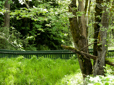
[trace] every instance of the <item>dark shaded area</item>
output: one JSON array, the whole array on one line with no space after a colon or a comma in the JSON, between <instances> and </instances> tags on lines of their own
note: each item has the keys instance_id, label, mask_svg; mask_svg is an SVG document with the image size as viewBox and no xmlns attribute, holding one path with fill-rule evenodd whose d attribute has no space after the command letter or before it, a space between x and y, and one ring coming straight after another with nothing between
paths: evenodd
<instances>
[{"instance_id":1,"label":"dark shaded area","mask_svg":"<svg viewBox=\"0 0 114 85\"><path fill-rule=\"evenodd\" d=\"M46 51L47 49L50 50L62 49L60 45L62 44L61 37L57 37L59 36L55 34L50 31L50 29L54 26L50 27L47 27L46 24L50 23L51 20L45 21L34 21L29 18L23 18L19 20L15 19L17 18L15 17L10 19L11 23L10 23L12 27L13 27L18 31L21 33L20 38L21 39L23 40L23 46L25 50L31 50L27 47L32 46L36 47L37 50L42 50L42 47L47 48ZM33 7L33 5L37 6L38 4L45 3L49 3L52 7L56 7L59 5L56 2L56 0L43 0L40 2L31 1L33 2L27 2L27 5L28 3L30 7ZM27 7L24 5L19 4L18 0L13 0L13 4L11 4L11 9L12 11L16 9L19 9L23 7ZM34 36L34 38L28 40L28 42L24 41L28 36ZM40 25L43 30L44 31L40 30L38 29L40 28L34 25ZM43 17L45 15L40 14L38 15Z\"/></svg>"}]
</instances>

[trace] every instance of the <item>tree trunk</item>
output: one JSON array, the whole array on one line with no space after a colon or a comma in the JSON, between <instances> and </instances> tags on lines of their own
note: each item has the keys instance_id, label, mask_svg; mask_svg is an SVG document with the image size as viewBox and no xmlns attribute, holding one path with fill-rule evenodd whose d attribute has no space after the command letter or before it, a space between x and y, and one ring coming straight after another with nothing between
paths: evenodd
<instances>
[{"instance_id":1,"label":"tree trunk","mask_svg":"<svg viewBox=\"0 0 114 85\"><path fill-rule=\"evenodd\" d=\"M10 8L10 4L9 0L6 0L5 5L4 4L6 11L4 14L4 25L7 38L9 36L9 32L10 22L10 13L9 15Z\"/></svg>"},{"instance_id":2,"label":"tree trunk","mask_svg":"<svg viewBox=\"0 0 114 85\"><path fill-rule=\"evenodd\" d=\"M100 28L99 24L101 23L101 19L100 19L102 15L101 11L102 12L101 2L102 4L103 0L96 0L95 14L95 18L94 31L94 40L95 38L94 42L93 51L93 55L98 56L97 50L98 50L97 44L99 44L96 42L98 42L97 38L98 39L99 30ZM95 65L95 60L94 63Z\"/></svg>"},{"instance_id":3,"label":"tree trunk","mask_svg":"<svg viewBox=\"0 0 114 85\"><path fill-rule=\"evenodd\" d=\"M107 40L107 33L109 22L109 15L107 11L106 12L107 7L105 6L103 7L102 7L104 12L102 14L101 21L101 25L103 26L101 26L99 31L97 45L98 43L97 48L98 46L97 50L98 54L97 52L98 56L98 59L97 57L94 68L94 76L99 75L104 75L104 67L102 66L105 66L105 58L107 50L107 46L106 48L107 43L106 38Z\"/></svg>"},{"instance_id":4,"label":"tree trunk","mask_svg":"<svg viewBox=\"0 0 114 85\"><path fill-rule=\"evenodd\" d=\"M83 51L84 52L88 53L88 47L86 47L88 45L87 36L87 31L86 20L84 10L84 0L79 0L79 5L77 8L76 4L76 0L72 0L72 1L69 6L69 12L72 12L74 16L75 17L69 18L70 24L70 28L74 43L75 47L76 48ZM86 55L78 55L78 59L82 74L83 74L83 78L84 78L88 75L92 74L92 65L89 57L87 60L84 56ZM82 12L84 13L80 16L76 15L77 10L78 11L82 13ZM81 48L85 47L84 49Z\"/></svg>"},{"instance_id":5,"label":"tree trunk","mask_svg":"<svg viewBox=\"0 0 114 85\"><path fill-rule=\"evenodd\" d=\"M113 21L114 19L114 14L113 16L114 10L114 0L113 0L111 1L110 2L110 7L111 5L109 12L110 10L110 14L109 17L110 15L109 20L110 26L113 27L114 25ZM114 40L114 27L113 30L112 28L110 32L108 32L108 36L109 38L113 38Z\"/></svg>"},{"instance_id":6,"label":"tree trunk","mask_svg":"<svg viewBox=\"0 0 114 85\"><path fill-rule=\"evenodd\" d=\"M10 9L10 5L9 0L6 0L4 6L6 10L6 12L4 14L4 29L3 27L5 36L1 36L0 39L0 49L8 49L9 48L8 45L8 40L7 40L9 36L9 32L10 22L10 14L9 13Z\"/></svg>"}]
</instances>

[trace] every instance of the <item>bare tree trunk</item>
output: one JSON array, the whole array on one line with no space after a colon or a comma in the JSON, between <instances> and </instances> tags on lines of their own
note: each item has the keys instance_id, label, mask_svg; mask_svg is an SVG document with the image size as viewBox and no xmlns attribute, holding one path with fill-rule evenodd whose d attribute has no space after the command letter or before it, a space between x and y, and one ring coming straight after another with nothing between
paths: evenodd
<instances>
[{"instance_id":1,"label":"bare tree trunk","mask_svg":"<svg viewBox=\"0 0 114 85\"><path fill-rule=\"evenodd\" d=\"M107 32L109 24L109 15L107 10L106 12L107 7L105 6L104 5L103 10L105 12L102 13L101 22L102 26L101 27L98 35L99 43L98 42L96 43L100 45L96 46L99 48L97 50L98 54L98 58L96 60L94 68L94 76L99 75L104 75L104 67L102 66L105 66L105 58L107 50L107 46L106 48L107 43L106 38L107 40ZM108 0L106 1L110 2ZM104 3L106 3L105 1Z\"/></svg>"},{"instance_id":2,"label":"bare tree trunk","mask_svg":"<svg viewBox=\"0 0 114 85\"><path fill-rule=\"evenodd\" d=\"M4 27L3 31L5 35L6 36L2 36L2 38L0 35L0 49L8 49L9 48L8 45L8 40L7 40L9 36L9 32L10 22L10 14L9 13L10 9L10 5L9 0L6 0L4 6L6 10L6 12L4 14Z\"/></svg>"},{"instance_id":3,"label":"bare tree trunk","mask_svg":"<svg viewBox=\"0 0 114 85\"><path fill-rule=\"evenodd\" d=\"M84 52L88 53L88 47L86 47L88 45L87 36L87 31L86 20L84 10L85 12L84 7L84 0L80 0L82 1L79 0L79 6L78 8L76 5L76 0L72 0L71 4L69 6L69 12L72 12L74 16L75 17L69 18L70 24L70 28L73 39L75 45L75 49L76 48L83 51ZM87 60L84 56L86 55L78 55L78 59L82 74L83 74L83 78L84 78L88 75L92 74L92 65L89 57ZM78 11L83 12L83 14L81 16L77 16L76 13ZM84 49L81 48L85 47Z\"/></svg>"},{"instance_id":4,"label":"bare tree trunk","mask_svg":"<svg viewBox=\"0 0 114 85\"><path fill-rule=\"evenodd\" d=\"M4 14L4 25L6 33L7 38L9 36L9 32L10 22L10 14L9 13L10 9L10 5L9 0L6 0L5 5L4 4L6 11Z\"/></svg>"}]
</instances>

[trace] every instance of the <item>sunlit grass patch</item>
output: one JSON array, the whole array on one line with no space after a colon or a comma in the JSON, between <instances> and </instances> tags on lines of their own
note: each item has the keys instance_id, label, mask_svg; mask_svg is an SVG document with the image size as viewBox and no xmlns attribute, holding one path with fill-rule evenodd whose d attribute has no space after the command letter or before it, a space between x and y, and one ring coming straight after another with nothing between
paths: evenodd
<instances>
[{"instance_id":1,"label":"sunlit grass patch","mask_svg":"<svg viewBox=\"0 0 114 85\"><path fill-rule=\"evenodd\" d=\"M54 59L46 58L40 57L42 58L36 58L38 57L34 56L30 59L27 59L22 56L15 58L0 58L0 85L55 85L56 82L60 80L66 75L68 75L76 73L79 68L79 65L77 60L75 59L70 59L66 60L62 59Z\"/></svg>"}]
</instances>

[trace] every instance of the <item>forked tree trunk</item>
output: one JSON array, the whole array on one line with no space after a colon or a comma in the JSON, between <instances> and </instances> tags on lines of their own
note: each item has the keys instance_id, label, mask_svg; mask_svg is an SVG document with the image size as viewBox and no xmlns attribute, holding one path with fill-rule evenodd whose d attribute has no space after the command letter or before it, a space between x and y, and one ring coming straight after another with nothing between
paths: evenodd
<instances>
[{"instance_id":1,"label":"forked tree trunk","mask_svg":"<svg viewBox=\"0 0 114 85\"><path fill-rule=\"evenodd\" d=\"M70 28L74 43L75 44L75 48L76 48L83 51L84 52L88 53L88 47L85 47L88 45L87 36L87 31L86 20L84 10L84 0L79 0L79 4L77 8L76 4L76 0L72 0L71 4L69 6L69 12L72 12L74 16L75 17L69 18L70 24ZM83 54L83 56L79 55L78 54L78 59L82 74L83 74L83 78L84 78L88 75L92 74L92 65L89 57L87 60L84 56ZM84 13L80 16L76 15L77 10L79 13L79 10L82 14L82 12Z\"/></svg>"}]
</instances>

